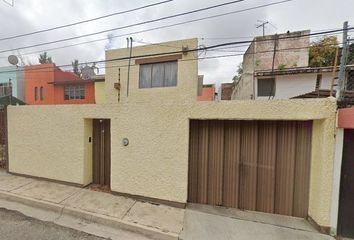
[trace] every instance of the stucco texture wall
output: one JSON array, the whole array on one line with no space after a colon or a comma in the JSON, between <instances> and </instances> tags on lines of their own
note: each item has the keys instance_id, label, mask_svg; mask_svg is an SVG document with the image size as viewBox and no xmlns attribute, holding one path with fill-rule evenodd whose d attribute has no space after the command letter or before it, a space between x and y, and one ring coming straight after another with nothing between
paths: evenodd
<instances>
[{"instance_id":1,"label":"stucco texture wall","mask_svg":"<svg viewBox=\"0 0 354 240\"><path fill-rule=\"evenodd\" d=\"M102 104L106 103L105 85L105 82L103 81L101 82L96 82L94 83L95 101L96 104Z\"/></svg>"},{"instance_id":2,"label":"stucco texture wall","mask_svg":"<svg viewBox=\"0 0 354 240\"><path fill-rule=\"evenodd\" d=\"M111 186L114 191L180 202L186 202L187 192L189 119L264 119L269 120L282 119L295 120L316 119L328 119L319 121L326 121L326 128L319 127L316 120L314 127L313 162L311 175L310 214L314 219L326 225L329 217L329 206L331 187L332 155L330 151L332 141L323 139L333 137L335 119L331 115L335 110L335 102L329 99L307 100L237 101L203 102L180 103L174 104L170 103L152 104L148 103L130 104L126 103L113 106L84 105L48 106L15 106L9 108L9 143L10 171L25 174L81 184L87 184L91 176L90 159L85 146L90 130L90 123L84 119L101 118L111 118L111 147L112 180ZM122 140L126 136L131 143L125 148L122 144Z\"/></svg>"},{"instance_id":3,"label":"stucco texture wall","mask_svg":"<svg viewBox=\"0 0 354 240\"><path fill-rule=\"evenodd\" d=\"M274 99L287 99L315 91L316 85L317 74L321 74L322 78L320 84L320 89L330 89L332 81L332 72L325 72L323 73L315 73L299 74L279 75L275 77L275 89L276 87ZM258 93L258 83L257 79L268 78L266 77L257 77L255 83L256 95L256 99L264 99L268 100L270 96L264 97L259 97L257 91Z\"/></svg>"},{"instance_id":4,"label":"stucco texture wall","mask_svg":"<svg viewBox=\"0 0 354 240\"><path fill-rule=\"evenodd\" d=\"M106 104L88 105L24 106L10 106L8 122L9 126L9 168L12 172L76 183L83 185L88 184L92 177L92 173L90 152L92 147L88 142L92 126L91 118L111 118L111 190L118 192L183 203L187 202L188 174L189 125L189 119L211 119L308 120L325 121L324 127L319 127L315 123L314 140L327 138L334 135L334 121L333 114L336 110L335 99L317 99L305 100L301 99L264 101L197 101L197 62L193 53L187 53L178 62L178 72L177 87L142 89L138 88L138 74L139 66L134 65L131 69L129 95L126 95L127 75L126 61L110 61L106 74ZM331 192L330 175L333 163L330 151L325 149L331 148L332 140L321 140L321 147L315 142L312 156L310 214L313 219L327 226L329 217L329 205ZM192 48L197 46L197 40L179 41L165 44L176 46L171 52L184 46ZM146 47L141 47L132 54L167 51L155 45ZM126 49L106 52L109 60L127 55ZM118 90L113 87L118 80L119 66L121 70L121 98L118 103ZM123 146L122 138L129 138L129 146ZM321 167L321 173L317 173L317 166Z\"/></svg>"}]
</instances>

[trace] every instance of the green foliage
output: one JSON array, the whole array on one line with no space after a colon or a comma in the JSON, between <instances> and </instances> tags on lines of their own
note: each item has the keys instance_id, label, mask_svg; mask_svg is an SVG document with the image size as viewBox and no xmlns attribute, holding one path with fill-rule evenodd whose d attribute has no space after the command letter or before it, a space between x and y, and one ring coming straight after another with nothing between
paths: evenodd
<instances>
[{"instance_id":1,"label":"green foliage","mask_svg":"<svg viewBox=\"0 0 354 240\"><path fill-rule=\"evenodd\" d=\"M236 86L237 82L239 81L243 72L243 67L242 62L238 65L237 70L237 74L232 78L234 86Z\"/></svg>"},{"instance_id":2,"label":"green foliage","mask_svg":"<svg viewBox=\"0 0 354 240\"><path fill-rule=\"evenodd\" d=\"M280 64L278 67L279 70L284 70L286 68L286 64Z\"/></svg>"},{"instance_id":3,"label":"green foliage","mask_svg":"<svg viewBox=\"0 0 354 240\"><path fill-rule=\"evenodd\" d=\"M309 66L312 67L319 67L332 66L334 62L336 50L338 43L336 36L328 36L312 43L309 52Z\"/></svg>"},{"instance_id":4,"label":"green foliage","mask_svg":"<svg viewBox=\"0 0 354 240\"><path fill-rule=\"evenodd\" d=\"M75 59L72 63L73 72L77 75L80 76L79 63L78 59Z\"/></svg>"},{"instance_id":5,"label":"green foliage","mask_svg":"<svg viewBox=\"0 0 354 240\"><path fill-rule=\"evenodd\" d=\"M46 64L53 63L52 58L47 55L47 52L44 52L42 55L41 53L38 59L40 64Z\"/></svg>"}]
</instances>

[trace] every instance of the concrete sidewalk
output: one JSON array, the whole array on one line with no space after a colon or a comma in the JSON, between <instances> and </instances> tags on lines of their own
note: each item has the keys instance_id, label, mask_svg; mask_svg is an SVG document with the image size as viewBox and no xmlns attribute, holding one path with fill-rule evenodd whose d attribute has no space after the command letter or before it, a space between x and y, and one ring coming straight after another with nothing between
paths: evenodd
<instances>
[{"instance_id":1,"label":"concrete sidewalk","mask_svg":"<svg viewBox=\"0 0 354 240\"><path fill-rule=\"evenodd\" d=\"M76 224L84 231L94 234L98 233L90 231L94 228L102 229L103 226L114 229L128 230L137 233L136 239L145 239L140 234L153 239L177 239L183 227L184 209L175 208L163 205L157 205L145 202L137 201L129 198L113 195L109 193L100 192L46 181L37 180L30 178L15 176L0 170L0 207L19 211L27 215L36 215L31 217L39 218L41 220L49 221L66 226L72 227ZM107 233L104 237L115 238L112 234L107 237Z\"/></svg>"},{"instance_id":2,"label":"concrete sidewalk","mask_svg":"<svg viewBox=\"0 0 354 240\"><path fill-rule=\"evenodd\" d=\"M247 240L251 239L274 240L281 240L285 239L294 240L335 240L331 236L318 233L316 229L308 222L305 219L278 215L234 209L229 209L222 207L216 207L204 205L193 204L189 204L185 212L184 225L180 238L184 240L192 240L196 239L211 240L219 239L228 240Z\"/></svg>"},{"instance_id":3,"label":"concrete sidewalk","mask_svg":"<svg viewBox=\"0 0 354 240\"><path fill-rule=\"evenodd\" d=\"M218 239L223 240L233 239L237 240L260 239L268 240L299 239L334 240L329 236L318 233L305 219L269 214L195 204L188 204L187 209L182 209L148 203L106 193L51 182L16 176L0 170L0 207L21 212L26 215L43 221L47 221L102 237L113 239L133 239L137 240L158 239L176 239L193 240L197 239L210 240Z\"/></svg>"}]
</instances>

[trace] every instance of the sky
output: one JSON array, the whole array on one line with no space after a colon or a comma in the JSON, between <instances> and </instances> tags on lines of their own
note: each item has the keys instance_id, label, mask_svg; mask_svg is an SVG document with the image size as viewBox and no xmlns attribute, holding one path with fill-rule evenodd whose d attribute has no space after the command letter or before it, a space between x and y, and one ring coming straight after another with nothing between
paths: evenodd
<instances>
[{"instance_id":1,"label":"sky","mask_svg":"<svg viewBox=\"0 0 354 240\"><path fill-rule=\"evenodd\" d=\"M57 65L65 65L76 59L81 63L103 60L105 56L105 49L126 48L126 37L130 36L134 39L133 46L169 41L187 38L198 38L199 46L208 46L221 43L237 41L250 40L254 37L262 35L262 28L255 28L259 21L270 21L265 30L266 34L271 34L310 29L313 32L324 30L341 28L344 21L349 21L349 26L354 26L354 0L295 0L277 5L246 11L192 23L135 34L134 32L228 12L237 11L275 2L281 0L247 0L218 8L153 23L104 33L92 36L28 49L12 50L25 46L72 37L150 20L223 3L232 0L174 0L164 4L75 26L9 40L0 41L0 52L4 50L11 50L0 54L0 66L8 66L7 57L12 54L22 56L24 64L38 64L38 54L46 50ZM162 0L63 0L58 1L38 0L14 0L14 6L6 4L12 0L0 0L0 38L12 36L31 32L89 19L162 1ZM199 74L204 75L204 83L214 83L218 85L223 82L230 82L237 71L238 66L242 60L242 55L248 47L244 45L231 48L212 51L200 52L198 56L203 57L230 55L238 56L207 59L199 59ZM47 50L59 47L97 39L105 40L53 50ZM100 73L104 73L104 64L97 64L100 68ZM127 34L127 36L112 38L110 36ZM63 67L64 71L72 68ZM354 39L354 31L350 34ZM337 35L340 42L341 35Z\"/></svg>"}]
</instances>

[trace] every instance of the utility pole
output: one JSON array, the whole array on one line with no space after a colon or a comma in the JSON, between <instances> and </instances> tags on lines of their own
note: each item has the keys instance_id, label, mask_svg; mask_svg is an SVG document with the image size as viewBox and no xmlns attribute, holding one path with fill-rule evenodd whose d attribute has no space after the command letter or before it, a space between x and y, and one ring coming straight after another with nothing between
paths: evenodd
<instances>
[{"instance_id":1,"label":"utility pole","mask_svg":"<svg viewBox=\"0 0 354 240\"><path fill-rule=\"evenodd\" d=\"M346 65L348 50L348 21L345 21L343 25L343 43L342 52L341 56L339 73L338 80L336 95L337 101L341 101L343 98L343 93L345 86Z\"/></svg>"}]
</instances>

